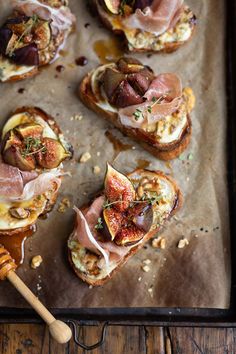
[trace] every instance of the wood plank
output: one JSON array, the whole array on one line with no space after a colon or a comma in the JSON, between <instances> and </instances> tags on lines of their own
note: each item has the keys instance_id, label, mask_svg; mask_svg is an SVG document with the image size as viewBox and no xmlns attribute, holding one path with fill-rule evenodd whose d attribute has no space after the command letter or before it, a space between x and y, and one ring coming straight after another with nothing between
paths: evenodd
<instances>
[{"instance_id":1,"label":"wood plank","mask_svg":"<svg viewBox=\"0 0 236 354\"><path fill-rule=\"evenodd\" d=\"M173 350L173 354L236 354L236 329L228 328L230 329L198 328L173 328L173 327L169 329Z\"/></svg>"}]
</instances>

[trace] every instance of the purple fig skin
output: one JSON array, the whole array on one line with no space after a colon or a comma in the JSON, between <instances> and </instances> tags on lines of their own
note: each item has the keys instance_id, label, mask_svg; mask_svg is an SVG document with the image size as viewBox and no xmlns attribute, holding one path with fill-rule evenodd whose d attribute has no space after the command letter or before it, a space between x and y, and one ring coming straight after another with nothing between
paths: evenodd
<instances>
[{"instance_id":1,"label":"purple fig skin","mask_svg":"<svg viewBox=\"0 0 236 354\"><path fill-rule=\"evenodd\" d=\"M7 19L6 23L5 24L5 25L10 24L19 24L23 22L27 22L28 21L30 17L29 17L25 15L22 15L12 18Z\"/></svg>"},{"instance_id":2,"label":"purple fig skin","mask_svg":"<svg viewBox=\"0 0 236 354\"><path fill-rule=\"evenodd\" d=\"M136 0L134 6L134 10L139 9L143 10L144 9L147 7L152 5L153 1L154 0Z\"/></svg>"},{"instance_id":3,"label":"purple fig skin","mask_svg":"<svg viewBox=\"0 0 236 354\"><path fill-rule=\"evenodd\" d=\"M12 36L13 32L9 29L5 27L2 27L0 30L0 54L5 55L8 44Z\"/></svg>"},{"instance_id":4,"label":"purple fig skin","mask_svg":"<svg viewBox=\"0 0 236 354\"><path fill-rule=\"evenodd\" d=\"M11 58L15 63L19 65L34 66L38 66L39 64L39 59L38 48L36 44L35 43L31 43L33 44L30 44L21 48L17 49L13 52L13 56Z\"/></svg>"}]
</instances>

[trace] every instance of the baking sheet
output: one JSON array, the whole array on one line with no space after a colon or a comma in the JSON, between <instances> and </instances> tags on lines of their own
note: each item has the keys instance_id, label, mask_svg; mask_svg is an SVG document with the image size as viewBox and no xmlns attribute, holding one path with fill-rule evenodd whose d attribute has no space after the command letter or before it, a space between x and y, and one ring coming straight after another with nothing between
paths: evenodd
<instances>
[{"instance_id":1,"label":"baking sheet","mask_svg":"<svg viewBox=\"0 0 236 354\"><path fill-rule=\"evenodd\" d=\"M137 159L150 160L150 168L163 170L173 176L179 184L185 197L184 206L175 219L167 223L161 234L167 240L166 250L155 250L149 244L127 263L112 280L102 287L91 289L75 277L67 262L66 241L73 227L73 211L69 208L64 214L57 211L58 204L47 220L39 220L37 233L27 241L25 262L17 272L47 306L54 308L99 307L199 307L228 308L230 293L230 260L228 206L226 178L226 122L224 56L224 5L222 1L205 0L188 2L199 19L196 35L191 42L177 52L169 55L136 55L145 63L153 67L156 72L174 71L181 76L185 86L191 86L196 94L197 104L192 116L193 128L192 142L182 157L168 164L157 160L129 139L124 137L107 122L97 116L82 105L75 95L78 83L87 72L99 64L99 59L93 49L93 43L100 39L108 40L111 36L87 11L85 1L71 0L70 5L77 18L77 31L69 38L65 54L57 62L42 71L40 75L30 80L17 83L0 85L1 125L10 112L21 105L30 105L39 106L55 117L75 149L75 156L73 161L66 164L66 169L73 175L64 179L58 203L66 196L72 204L80 206L89 201L93 194L101 189L106 161L112 162L115 152L113 146L104 133L108 130L126 144L131 144L135 148L120 153L115 159L114 166L124 172L129 172L137 166ZM26 303L7 282L1 282L0 287L0 306L17 307L27 307ZM30 268L30 259L38 253L43 257L43 263L36 271ZM82 55L88 57L88 63L85 67L74 66L74 60ZM80 155L87 151L91 153L92 158L85 164L78 163ZM150 272L144 273L141 268L144 259L151 259ZM0 13L2 18L7 11L9 4L0 0ZM177 248L178 241L184 237L189 240L189 245L182 249ZM95 175L92 168L98 164L102 171L100 175ZM60 73L56 72L56 66L61 64L65 66L65 70ZM77 115L83 115L83 120L70 119ZM18 93L19 88L25 88L24 94ZM91 24L85 28L86 23Z\"/></svg>"}]
</instances>

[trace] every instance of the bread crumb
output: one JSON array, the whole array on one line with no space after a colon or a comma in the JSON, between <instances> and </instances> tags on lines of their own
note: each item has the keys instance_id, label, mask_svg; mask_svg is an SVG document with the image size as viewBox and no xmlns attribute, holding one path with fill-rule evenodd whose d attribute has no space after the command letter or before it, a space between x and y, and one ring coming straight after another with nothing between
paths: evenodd
<instances>
[{"instance_id":1,"label":"bread crumb","mask_svg":"<svg viewBox=\"0 0 236 354\"><path fill-rule=\"evenodd\" d=\"M189 241L185 238L181 239L178 243L178 247L177 245L178 248L183 248L187 245L189 245Z\"/></svg>"},{"instance_id":2,"label":"bread crumb","mask_svg":"<svg viewBox=\"0 0 236 354\"><path fill-rule=\"evenodd\" d=\"M147 265L151 264L151 260L150 259L147 259L143 260L143 262L146 266Z\"/></svg>"},{"instance_id":3,"label":"bread crumb","mask_svg":"<svg viewBox=\"0 0 236 354\"><path fill-rule=\"evenodd\" d=\"M91 160L91 154L88 152L86 152L82 154L80 158L80 162L83 163L87 162L90 158Z\"/></svg>"},{"instance_id":4,"label":"bread crumb","mask_svg":"<svg viewBox=\"0 0 236 354\"><path fill-rule=\"evenodd\" d=\"M89 289L92 289L94 287L91 285L89 285Z\"/></svg>"},{"instance_id":5,"label":"bread crumb","mask_svg":"<svg viewBox=\"0 0 236 354\"><path fill-rule=\"evenodd\" d=\"M43 261L42 257L40 256L42 255L36 255L38 256L34 256L31 261L31 268L34 269L38 268L41 264Z\"/></svg>"},{"instance_id":6,"label":"bread crumb","mask_svg":"<svg viewBox=\"0 0 236 354\"><path fill-rule=\"evenodd\" d=\"M97 154L98 158L101 154L100 151L98 151Z\"/></svg>"},{"instance_id":7,"label":"bread crumb","mask_svg":"<svg viewBox=\"0 0 236 354\"><path fill-rule=\"evenodd\" d=\"M94 174L99 174L101 172L101 168L97 165L93 167L93 170Z\"/></svg>"},{"instance_id":8,"label":"bread crumb","mask_svg":"<svg viewBox=\"0 0 236 354\"><path fill-rule=\"evenodd\" d=\"M75 115L70 117L70 119L71 121L76 120L81 121L83 118L82 114L75 114Z\"/></svg>"},{"instance_id":9,"label":"bread crumb","mask_svg":"<svg viewBox=\"0 0 236 354\"><path fill-rule=\"evenodd\" d=\"M57 212L64 213L65 213L66 209L70 207L70 201L69 199L65 197L65 198L62 199L57 209L59 211Z\"/></svg>"},{"instance_id":10,"label":"bread crumb","mask_svg":"<svg viewBox=\"0 0 236 354\"><path fill-rule=\"evenodd\" d=\"M145 272L149 272L150 271L150 267L148 265L144 265L143 267L142 265L142 270Z\"/></svg>"},{"instance_id":11,"label":"bread crumb","mask_svg":"<svg viewBox=\"0 0 236 354\"><path fill-rule=\"evenodd\" d=\"M152 247L157 248L165 249L166 247L166 239L162 237L159 236L158 238L154 238L152 241Z\"/></svg>"},{"instance_id":12,"label":"bread crumb","mask_svg":"<svg viewBox=\"0 0 236 354\"><path fill-rule=\"evenodd\" d=\"M140 283L142 279L142 277L139 277L138 280Z\"/></svg>"}]
</instances>

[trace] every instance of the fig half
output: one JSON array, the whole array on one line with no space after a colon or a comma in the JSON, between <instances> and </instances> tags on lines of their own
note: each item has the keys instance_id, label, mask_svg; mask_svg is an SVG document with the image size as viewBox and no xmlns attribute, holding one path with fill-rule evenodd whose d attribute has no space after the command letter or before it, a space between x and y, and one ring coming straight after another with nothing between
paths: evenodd
<instances>
[{"instance_id":1,"label":"fig half","mask_svg":"<svg viewBox=\"0 0 236 354\"><path fill-rule=\"evenodd\" d=\"M132 224L125 227L123 227L117 235L115 239L115 243L120 246L129 246L134 244L141 240L145 235L145 232L134 225Z\"/></svg>"},{"instance_id":2,"label":"fig half","mask_svg":"<svg viewBox=\"0 0 236 354\"><path fill-rule=\"evenodd\" d=\"M104 228L104 232L108 239L114 240L120 229L122 224L123 216L120 212L113 208L108 208L103 210L103 214L104 224L103 222Z\"/></svg>"},{"instance_id":3,"label":"fig half","mask_svg":"<svg viewBox=\"0 0 236 354\"><path fill-rule=\"evenodd\" d=\"M48 169L52 169L58 167L62 161L63 161L67 158L71 157L71 156L70 152L67 152L59 141L56 140L51 138L43 138L41 139L42 147L39 152L35 153L35 156L38 164L42 167Z\"/></svg>"},{"instance_id":4,"label":"fig half","mask_svg":"<svg viewBox=\"0 0 236 354\"><path fill-rule=\"evenodd\" d=\"M27 123L19 125L14 129L18 136L20 136L20 138L25 139L29 137L36 138L40 138L42 135L43 131L43 127L39 124L30 123Z\"/></svg>"},{"instance_id":5,"label":"fig half","mask_svg":"<svg viewBox=\"0 0 236 354\"><path fill-rule=\"evenodd\" d=\"M132 201L135 199L135 191L133 186L130 180L126 176L119 172L115 169L108 163L107 168L104 185L105 185L105 194L109 202L113 203L114 208L119 211L123 211L127 209Z\"/></svg>"},{"instance_id":6,"label":"fig half","mask_svg":"<svg viewBox=\"0 0 236 354\"><path fill-rule=\"evenodd\" d=\"M42 21L44 22L40 22L34 30L34 35L33 39L34 41L37 45L39 50L43 50L47 48L49 46L51 39L51 30L50 23L47 21Z\"/></svg>"},{"instance_id":7,"label":"fig half","mask_svg":"<svg viewBox=\"0 0 236 354\"><path fill-rule=\"evenodd\" d=\"M20 147L13 145L3 151L3 158L4 162L13 166L17 167L22 171L30 171L35 169L36 167L36 163L34 158L32 155L28 156L25 156L22 152Z\"/></svg>"},{"instance_id":8,"label":"fig half","mask_svg":"<svg viewBox=\"0 0 236 354\"><path fill-rule=\"evenodd\" d=\"M24 46L15 50L12 54L11 60L20 65L34 66L38 66L39 64L39 56L37 44L33 43L30 44L25 46Z\"/></svg>"}]
</instances>

